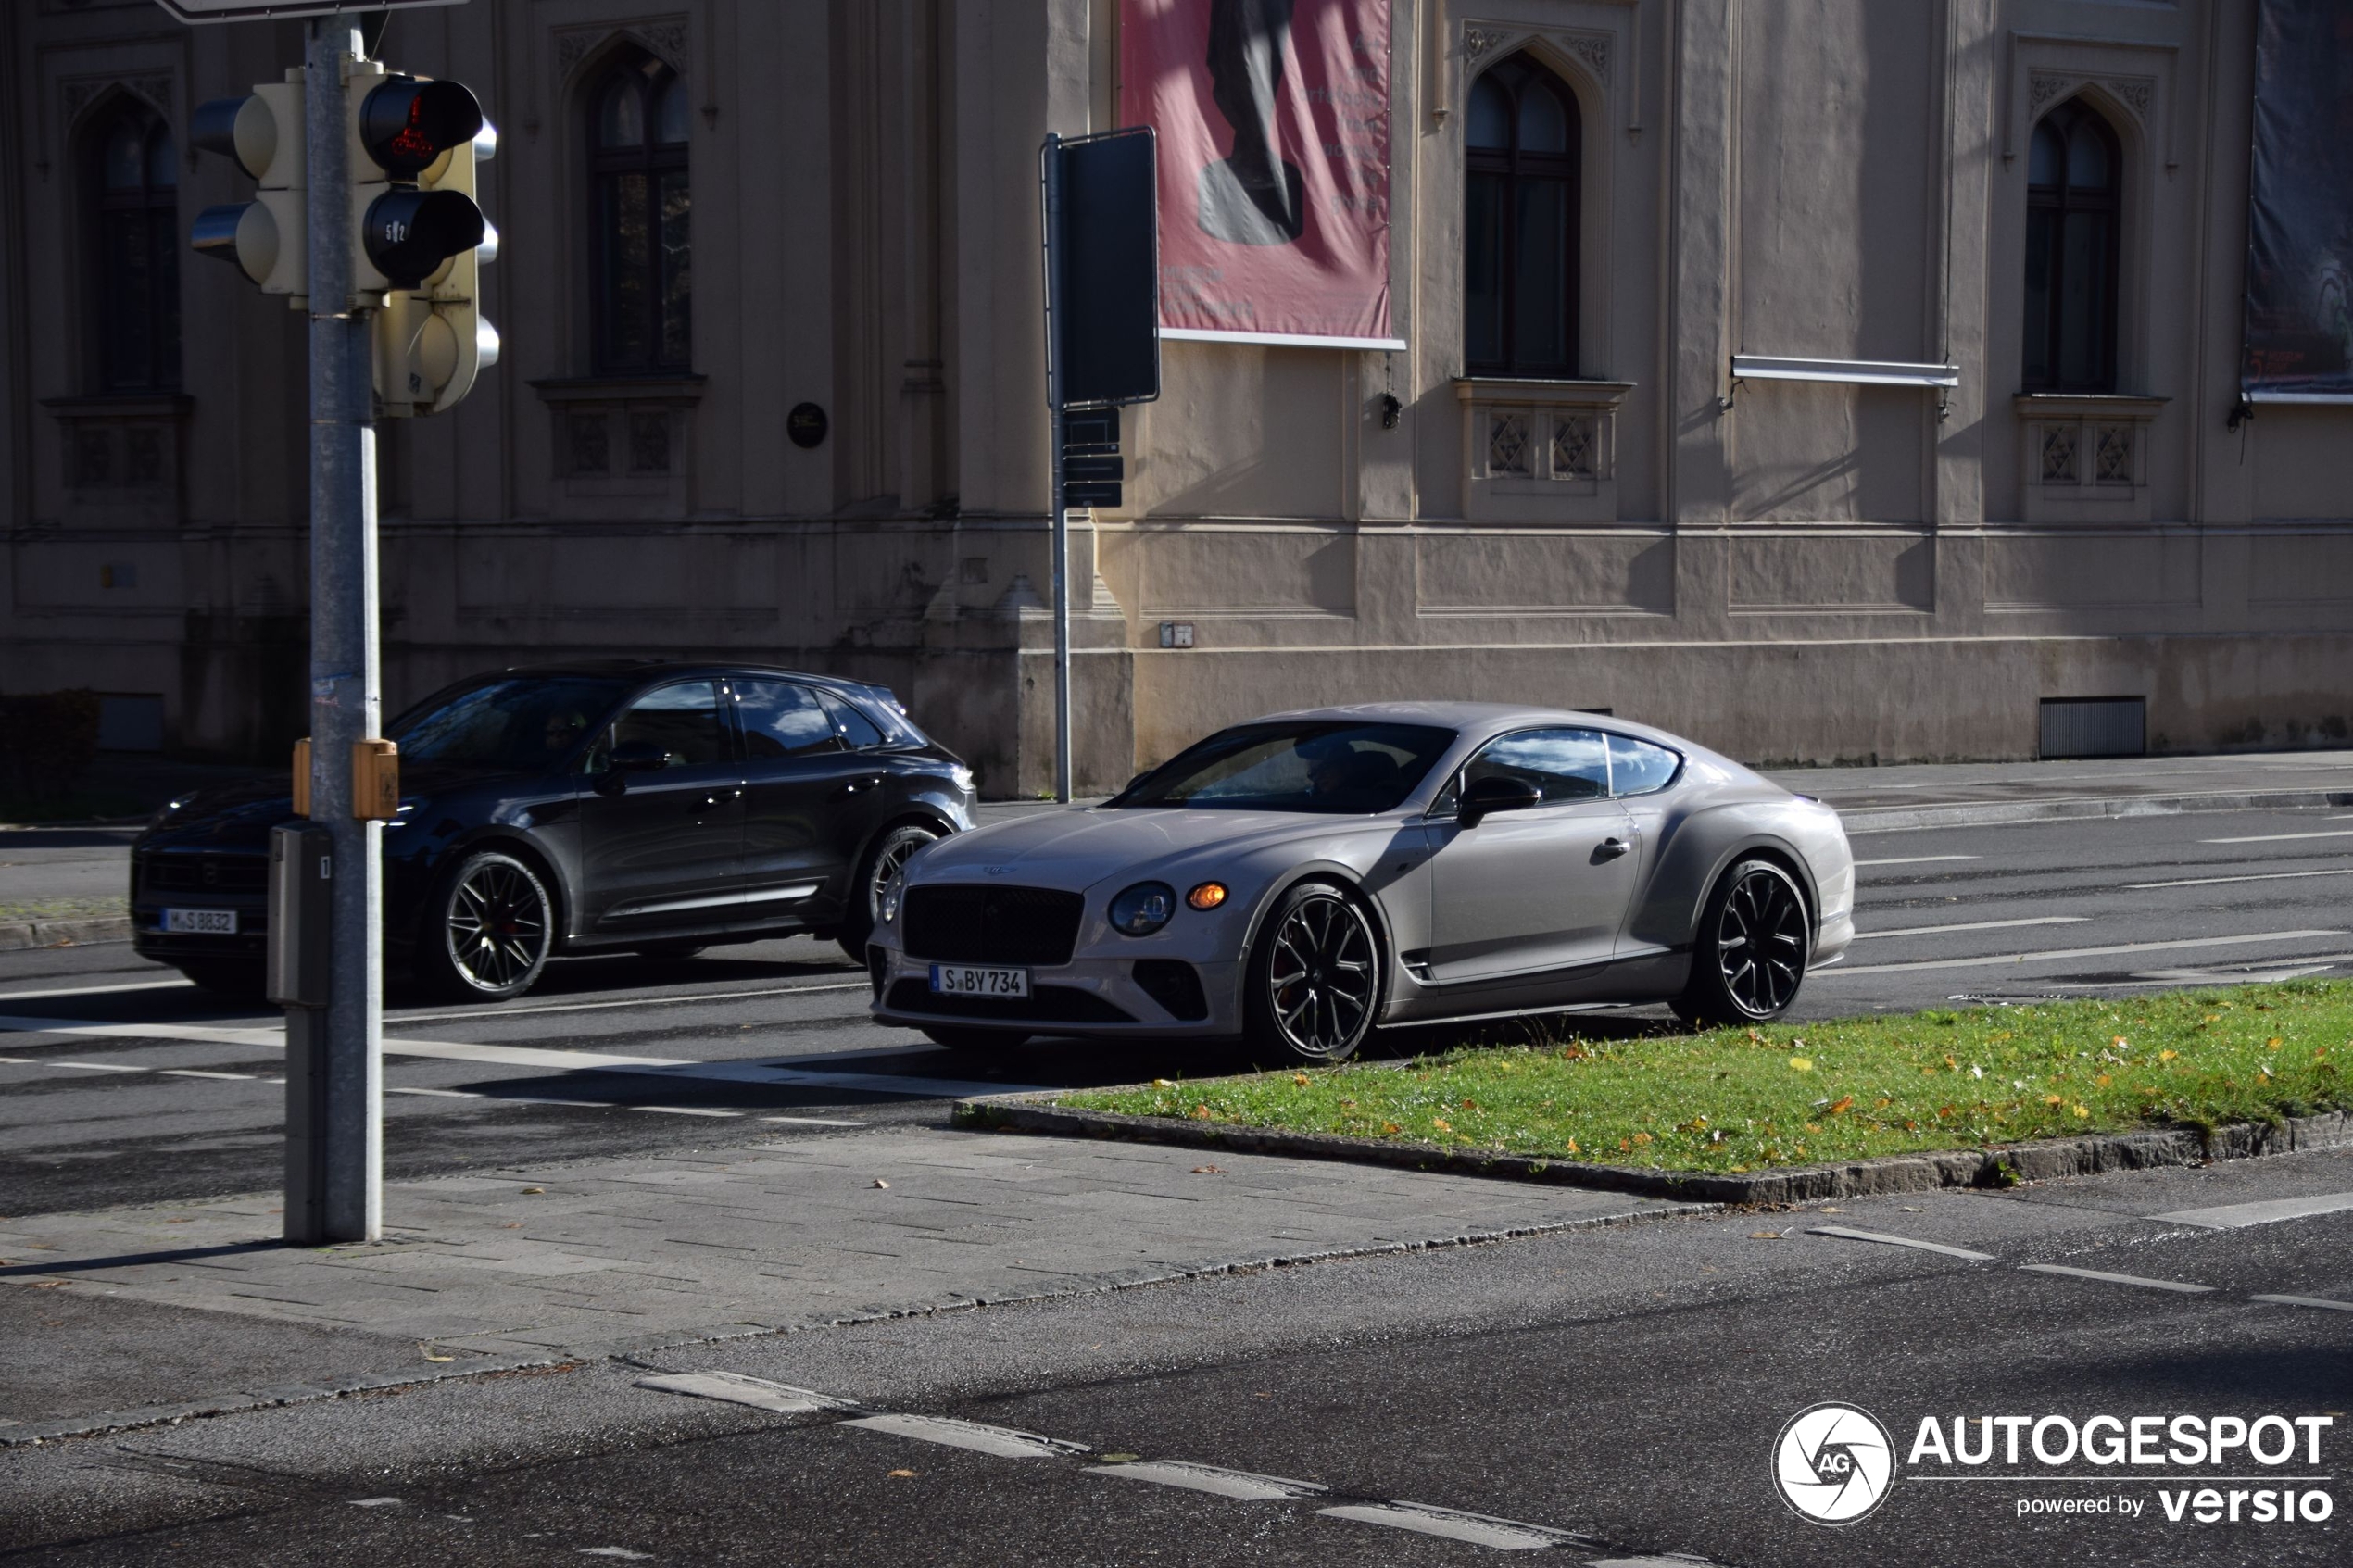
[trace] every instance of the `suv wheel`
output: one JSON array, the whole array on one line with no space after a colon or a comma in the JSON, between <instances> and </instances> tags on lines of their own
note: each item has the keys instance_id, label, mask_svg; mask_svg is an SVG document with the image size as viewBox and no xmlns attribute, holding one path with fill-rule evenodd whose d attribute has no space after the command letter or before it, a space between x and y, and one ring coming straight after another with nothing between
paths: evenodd
<instances>
[{"instance_id":1,"label":"suv wheel","mask_svg":"<svg viewBox=\"0 0 2353 1568\"><path fill-rule=\"evenodd\" d=\"M523 995L538 978L552 950L555 922L553 902L537 873L522 860L497 850L477 850L444 877L431 904L419 956L420 976L430 990L453 999L507 1000Z\"/></svg>"}]
</instances>

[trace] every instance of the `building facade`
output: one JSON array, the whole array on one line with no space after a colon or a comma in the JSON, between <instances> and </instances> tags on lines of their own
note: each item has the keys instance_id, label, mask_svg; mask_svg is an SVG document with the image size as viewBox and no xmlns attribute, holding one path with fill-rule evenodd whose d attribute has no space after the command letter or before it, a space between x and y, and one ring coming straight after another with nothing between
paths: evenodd
<instances>
[{"instance_id":1,"label":"building facade","mask_svg":"<svg viewBox=\"0 0 2353 1568\"><path fill-rule=\"evenodd\" d=\"M1391 351L1169 341L1160 400L1128 410L1126 507L1074 521L1076 738L1080 788L1109 788L1214 724L1306 702L1430 696L1608 708L1755 760L1909 759L2341 743L2353 697L2353 408L2239 405L2257 0L1391 0ZM395 17L380 52L395 68L468 82L502 133L481 188L502 243L484 292L504 354L452 414L384 423L379 445L386 708L472 670L581 654L746 655L886 682L1002 797L1051 782L1052 722L1038 144L1115 123L1120 0L474 0ZM300 23L183 28L148 0L23 0L0 13L0 473L6 473L0 690L100 689L121 743L274 759L305 713L304 322L184 245L198 209L245 194L244 176L188 143L190 109L299 62ZM1868 380L1882 363L1953 368L1949 385Z\"/></svg>"}]
</instances>

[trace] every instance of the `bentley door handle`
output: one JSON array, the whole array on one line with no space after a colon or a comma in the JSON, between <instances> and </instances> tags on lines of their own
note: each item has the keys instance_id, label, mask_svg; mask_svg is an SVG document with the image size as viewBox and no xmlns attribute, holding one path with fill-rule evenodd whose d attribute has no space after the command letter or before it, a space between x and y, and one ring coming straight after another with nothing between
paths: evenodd
<instances>
[{"instance_id":1,"label":"bentley door handle","mask_svg":"<svg viewBox=\"0 0 2353 1568\"><path fill-rule=\"evenodd\" d=\"M1631 846L1622 839L1613 836L1603 841L1594 850L1593 858L1596 862L1616 859L1627 853Z\"/></svg>"}]
</instances>

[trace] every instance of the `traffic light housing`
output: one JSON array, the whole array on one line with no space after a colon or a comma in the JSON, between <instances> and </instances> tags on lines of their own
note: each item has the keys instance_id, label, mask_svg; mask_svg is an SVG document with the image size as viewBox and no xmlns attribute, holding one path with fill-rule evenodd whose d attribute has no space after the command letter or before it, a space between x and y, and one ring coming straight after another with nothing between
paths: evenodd
<instances>
[{"instance_id":1,"label":"traffic light housing","mask_svg":"<svg viewBox=\"0 0 2353 1568\"><path fill-rule=\"evenodd\" d=\"M297 67L282 82L258 84L249 95L208 101L198 107L192 121L193 139L200 148L232 157L258 183L253 201L209 206L199 214L191 237L196 252L237 265L265 294L300 297L307 295L307 188L302 70Z\"/></svg>"},{"instance_id":2,"label":"traffic light housing","mask_svg":"<svg viewBox=\"0 0 2353 1568\"><path fill-rule=\"evenodd\" d=\"M380 67L355 69L346 94L355 188L355 286L383 295L373 321L375 381L380 414L397 418L444 411L467 395L478 372L497 361L498 339L480 310L480 265L495 257L497 239L477 201L477 167L495 152L497 139L472 92L460 83L386 72Z\"/></svg>"}]
</instances>

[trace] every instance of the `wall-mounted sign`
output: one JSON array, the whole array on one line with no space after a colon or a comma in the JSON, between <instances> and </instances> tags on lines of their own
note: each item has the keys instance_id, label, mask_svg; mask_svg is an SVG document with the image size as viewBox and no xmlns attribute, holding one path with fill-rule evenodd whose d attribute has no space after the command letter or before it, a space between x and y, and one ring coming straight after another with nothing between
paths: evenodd
<instances>
[{"instance_id":1,"label":"wall-mounted sign","mask_svg":"<svg viewBox=\"0 0 2353 1568\"><path fill-rule=\"evenodd\" d=\"M828 420L824 408L812 402L801 402L789 410L786 423L787 435L794 445L804 449L812 449L824 443L829 429Z\"/></svg>"},{"instance_id":2,"label":"wall-mounted sign","mask_svg":"<svg viewBox=\"0 0 2353 1568\"><path fill-rule=\"evenodd\" d=\"M1390 316L1390 0L1126 0L1122 19L1122 121L1157 132L1161 252L1162 337L1399 349Z\"/></svg>"}]
</instances>

